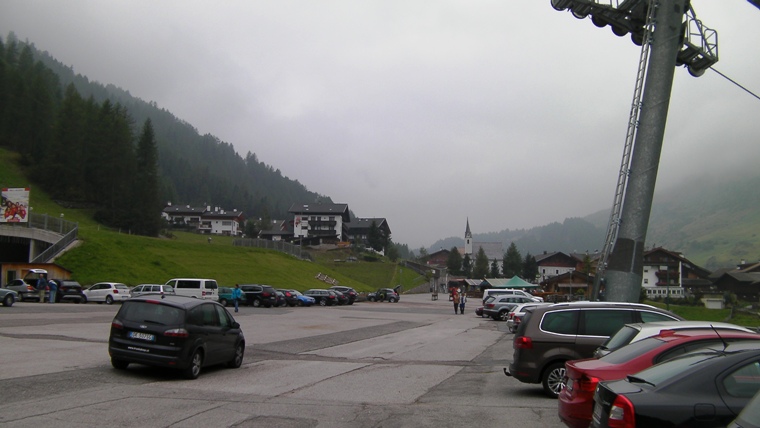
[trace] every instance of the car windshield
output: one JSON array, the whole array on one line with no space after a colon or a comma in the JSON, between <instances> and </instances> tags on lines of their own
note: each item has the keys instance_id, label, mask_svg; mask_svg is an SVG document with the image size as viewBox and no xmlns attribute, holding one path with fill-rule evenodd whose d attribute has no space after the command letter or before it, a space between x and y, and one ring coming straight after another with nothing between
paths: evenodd
<instances>
[{"instance_id":1,"label":"car windshield","mask_svg":"<svg viewBox=\"0 0 760 428\"><path fill-rule=\"evenodd\" d=\"M301 296L302 294L302 293L296 290L290 290L291 294L293 294L297 296Z\"/></svg>"},{"instance_id":2,"label":"car windshield","mask_svg":"<svg viewBox=\"0 0 760 428\"><path fill-rule=\"evenodd\" d=\"M636 374L635 378L642 381L656 386L659 383L676 376L682 373L704 364L708 361L718 357L723 354L713 353L695 353L686 355L682 357L666 361L643 370Z\"/></svg>"}]
</instances>

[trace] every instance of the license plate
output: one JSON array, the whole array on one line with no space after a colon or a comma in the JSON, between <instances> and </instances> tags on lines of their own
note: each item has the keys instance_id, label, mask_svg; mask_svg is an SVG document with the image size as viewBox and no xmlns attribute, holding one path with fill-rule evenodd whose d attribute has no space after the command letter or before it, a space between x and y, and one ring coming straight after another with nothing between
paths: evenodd
<instances>
[{"instance_id":1,"label":"license plate","mask_svg":"<svg viewBox=\"0 0 760 428\"><path fill-rule=\"evenodd\" d=\"M155 335L146 333L130 331L128 334L128 337L134 339L138 339L142 340L151 341L151 342L155 341Z\"/></svg>"}]
</instances>

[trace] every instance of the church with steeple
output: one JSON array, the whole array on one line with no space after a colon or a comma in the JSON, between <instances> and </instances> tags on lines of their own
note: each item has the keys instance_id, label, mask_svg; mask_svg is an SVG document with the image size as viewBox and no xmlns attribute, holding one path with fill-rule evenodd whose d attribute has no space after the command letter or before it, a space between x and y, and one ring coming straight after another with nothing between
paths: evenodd
<instances>
[{"instance_id":1,"label":"church with steeple","mask_svg":"<svg viewBox=\"0 0 760 428\"><path fill-rule=\"evenodd\" d=\"M503 264L503 259L505 251L501 242L475 242L469 224L469 219L467 217L466 228L464 236L465 243L463 251L460 250L463 256L468 254L473 263L481 247L484 251L489 261L489 268L493 261L496 261L500 272L501 272Z\"/></svg>"}]
</instances>

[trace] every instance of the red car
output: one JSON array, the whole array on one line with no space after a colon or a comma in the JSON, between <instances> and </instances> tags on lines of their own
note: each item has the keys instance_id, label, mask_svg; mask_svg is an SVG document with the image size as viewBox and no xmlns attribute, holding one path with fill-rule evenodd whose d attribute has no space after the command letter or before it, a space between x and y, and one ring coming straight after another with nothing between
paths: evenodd
<instances>
[{"instance_id":1,"label":"red car","mask_svg":"<svg viewBox=\"0 0 760 428\"><path fill-rule=\"evenodd\" d=\"M595 389L600 381L625 379L628 375L636 373L655 364L683 354L694 349L708 347L722 349L730 342L746 340L760 340L760 334L723 330L695 329L678 331L670 330L663 330L658 335L629 344L599 359L589 359L569 361L566 364L565 387L559 394L558 413L560 418L568 427L587 427L591 424Z\"/></svg>"}]
</instances>

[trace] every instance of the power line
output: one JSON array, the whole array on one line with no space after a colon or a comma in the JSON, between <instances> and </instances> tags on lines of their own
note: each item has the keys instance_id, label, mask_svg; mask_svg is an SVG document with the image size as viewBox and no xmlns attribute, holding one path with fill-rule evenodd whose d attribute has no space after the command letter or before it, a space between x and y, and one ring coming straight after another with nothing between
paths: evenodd
<instances>
[{"instance_id":1,"label":"power line","mask_svg":"<svg viewBox=\"0 0 760 428\"><path fill-rule=\"evenodd\" d=\"M743 86L737 82L730 78L713 67L710 67L711 69L721 76L748 93L752 96L760 100L760 96L759 96Z\"/></svg>"}]
</instances>

